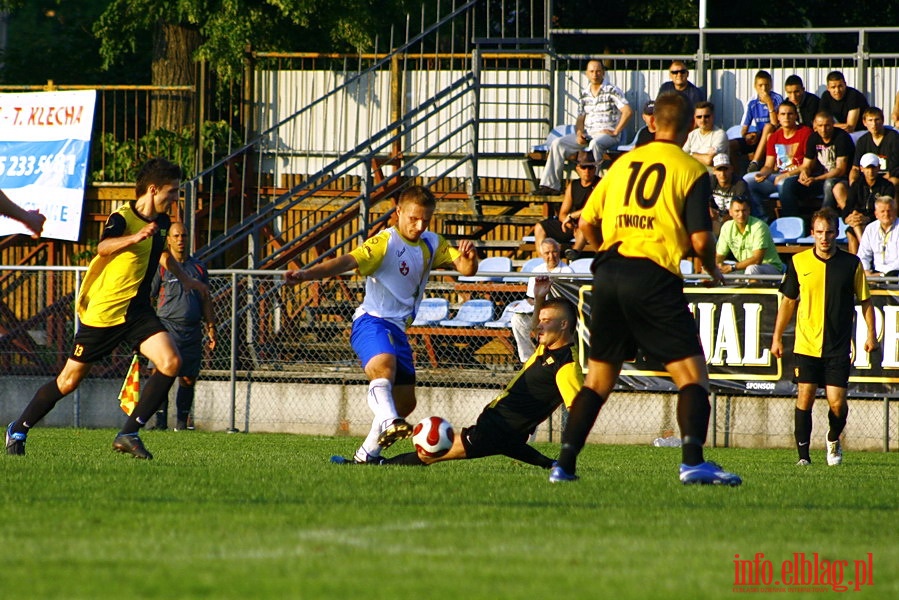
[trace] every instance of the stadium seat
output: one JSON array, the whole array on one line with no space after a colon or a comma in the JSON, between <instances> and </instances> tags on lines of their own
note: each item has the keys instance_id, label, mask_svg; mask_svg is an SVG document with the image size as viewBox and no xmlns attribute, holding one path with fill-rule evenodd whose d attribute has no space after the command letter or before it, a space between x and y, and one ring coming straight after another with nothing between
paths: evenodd
<instances>
[{"instance_id":1,"label":"stadium seat","mask_svg":"<svg viewBox=\"0 0 899 600\"><path fill-rule=\"evenodd\" d=\"M868 133L867 129L863 129L850 133L850 136L854 144L857 144L859 138L863 136L864 134Z\"/></svg>"},{"instance_id":2,"label":"stadium seat","mask_svg":"<svg viewBox=\"0 0 899 600\"><path fill-rule=\"evenodd\" d=\"M836 240L839 243L848 243L846 231L848 229L848 225L841 219L838 220L839 225L838 234ZM811 235L799 238L796 242L798 244L805 244L814 245L814 237Z\"/></svg>"},{"instance_id":3,"label":"stadium seat","mask_svg":"<svg viewBox=\"0 0 899 600\"><path fill-rule=\"evenodd\" d=\"M460 307L455 317L451 319L440 320L439 325L445 327L471 327L482 326L488 321L492 320L494 316L494 307L492 301L484 299L475 299L464 302Z\"/></svg>"},{"instance_id":4,"label":"stadium seat","mask_svg":"<svg viewBox=\"0 0 899 600\"><path fill-rule=\"evenodd\" d=\"M480 261L477 273L512 273L512 263L510 258L506 257L489 257ZM476 275L472 276L460 276L457 281L464 282L483 282L488 281L499 282L503 281L503 276L489 276Z\"/></svg>"},{"instance_id":5,"label":"stadium seat","mask_svg":"<svg viewBox=\"0 0 899 600\"><path fill-rule=\"evenodd\" d=\"M561 124L556 126L551 130L542 144L534 145L532 149L533 152L548 152L551 143L558 138L575 133L575 126L572 124Z\"/></svg>"},{"instance_id":6,"label":"stadium seat","mask_svg":"<svg viewBox=\"0 0 899 600\"><path fill-rule=\"evenodd\" d=\"M424 298L420 305L415 320L411 323L411 327L432 325L447 318L449 313L449 304L447 299L443 298Z\"/></svg>"},{"instance_id":7,"label":"stadium seat","mask_svg":"<svg viewBox=\"0 0 899 600\"><path fill-rule=\"evenodd\" d=\"M538 256L525 262L520 268L519 273L528 273L533 272L534 269L540 265L544 264L544 260ZM503 282L527 282L529 277L514 276L503 277Z\"/></svg>"},{"instance_id":8,"label":"stadium seat","mask_svg":"<svg viewBox=\"0 0 899 600\"><path fill-rule=\"evenodd\" d=\"M680 270L683 275L688 275L694 273L694 264L692 260L688 259L682 259L680 262Z\"/></svg>"},{"instance_id":9,"label":"stadium seat","mask_svg":"<svg viewBox=\"0 0 899 600\"><path fill-rule=\"evenodd\" d=\"M483 326L490 328L511 328L511 322L513 314L516 312L516 307L522 302L528 302L525 300L517 300L507 304L498 320L486 321Z\"/></svg>"},{"instance_id":10,"label":"stadium seat","mask_svg":"<svg viewBox=\"0 0 899 600\"><path fill-rule=\"evenodd\" d=\"M730 126L726 131L726 133L728 140L733 140L741 138L742 125L738 125Z\"/></svg>"},{"instance_id":11,"label":"stadium seat","mask_svg":"<svg viewBox=\"0 0 899 600\"><path fill-rule=\"evenodd\" d=\"M774 220L769 226L772 237L775 244L795 243L800 238L804 235L804 222L801 217L792 216L780 217Z\"/></svg>"},{"instance_id":12,"label":"stadium seat","mask_svg":"<svg viewBox=\"0 0 899 600\"><path fill-rule=\"evenodd\" d=\"M593 261L593 258L580 258L573 261L569 264L570 267L574 273L591 273L591 265Z\"/></svg>"}]
</instances>

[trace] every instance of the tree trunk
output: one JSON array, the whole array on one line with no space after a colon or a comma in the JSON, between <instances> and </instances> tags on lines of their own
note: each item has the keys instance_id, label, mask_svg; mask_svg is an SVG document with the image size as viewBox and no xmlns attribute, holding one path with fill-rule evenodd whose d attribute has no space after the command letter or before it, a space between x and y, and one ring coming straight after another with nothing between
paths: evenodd
<instances>
[{"instance_id":1,"label":"tree trunk","mask_svg":"<svg viewBox=\"0 0 899 600\"><path fill-rule=\"evenodd\" d=\"M200 35L196 28L178 24L160 23L154 32L153 55L151 70L153 86L196 86L196 71L193 56L200 43ZM172 131L180 131L186 126L193 124L194 116L195 91L160 91L151 93L151 129L166 129Z\"/></svg>"}]
</instances>

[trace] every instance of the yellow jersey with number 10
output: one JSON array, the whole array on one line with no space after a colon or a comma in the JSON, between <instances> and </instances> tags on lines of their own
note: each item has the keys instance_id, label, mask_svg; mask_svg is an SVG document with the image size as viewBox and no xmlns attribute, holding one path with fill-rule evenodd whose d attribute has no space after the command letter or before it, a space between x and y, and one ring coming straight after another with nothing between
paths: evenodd
<instances>
[{"instance_id":1,"label":"yellow jersey with number 10","mask_svg":"<svg viewBox=\"0 0 899 600\"><path fill-rule=\"evenodd\" d=\"M693 196L693 202L702 202L702 195L710 196L710 184L707 168L672 142L657 141L637 148L619 157L599 183L587 201L580 218L594 225L601 223L602 243L599 250L604 251L619 243L618 253L626 257L647 258L680 277L680 261L689 248L689 232L685 222L684 213L688 197ZM708 197L704 211L708 215Z\"/></svg>"}]
</instances>

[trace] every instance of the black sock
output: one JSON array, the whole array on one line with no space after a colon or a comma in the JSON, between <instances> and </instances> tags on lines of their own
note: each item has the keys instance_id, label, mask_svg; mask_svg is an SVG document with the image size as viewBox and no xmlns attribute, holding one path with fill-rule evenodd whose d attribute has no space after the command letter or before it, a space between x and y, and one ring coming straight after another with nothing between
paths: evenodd
<instances>
[{"instance_id":1,"label":"black sock","mask_svg":"<svg viewBox=\"0 0 899 600\"><path fill-rule=\"evenodd\" d=\"M522 444L503 448L503 454L509 457L525 463L537 466L544 469L548 469L552 467L554 461L526 443Z\"/></svg>"},{"instance_id":2,"label":"black sock","mask_svg":"<svg viewBox=\"0 0 899 600\"><path fill-rule=\"evenodd\" d=\"M831 410L828 411L829 429L827 436L827 440L832 442L838 440L846 425L848 414L848 405L843 405L842 416L839 416Z\"/></svg>"},{"instance_id":3,"label":"black sock","mask_svg":"<svg viewBox=\"0 0 899 600\"><path fill-rule=\"evenodd\" d=\"M189 386L184 384L183 379L179 384L178 390L176 396L176 400L177 418L179 422L182 421L186 422L191 411L194 400L195 392L195 387L192 385Z\"/></svg>"},{"instance_id":4,"label":"black sock","mask_svg":"<svg viewBox=\"0 0 899 600\"><path fill-rule=\"evenodd\" d=\"M168 393L176 378L172 376L167 376L157 371L147 379L146 383L142 388L139 401L120 432L122 434L130 434L137 433L157 411L162 404L168 400Z\"/></svg>"},{"instance_id":5,"label":"black sock","mask_svg":"<svg viewBox=\"0 0 899 600\"><path fill-rule=\"evenodd\" d=\"M418 456L416 452L411 452L402 454L384 460L389 464L407 466L427 466Z\"/></svg>"},{"instance_id":6,"label":"black sock","mask_svg":"<svg viewBox=\"0 0 899 600\"><path fill-rule=\"evenodd\" d=\"M19 419L14 422L12 426L12 431L16 433L23 433L27 434L29 429L34 426L55 407L56 403L65 396L59 389L55 378L45 384L39 389L23 412Z\"/></svg>"},{"instance_id":7,"label":"black sock","mask_svg":"<svg viewBox=\"0 0 899 600\"><path fill-rule=\"evenodd\" d=\"M689 384L678 391L677 417L682 439L682 463L690 466L694 466L704 462L703 449L707 434L711 409L708 397L708 391L699 384Z\"/></svg>"},{"instance_id":8,"label":"black sock","mask_svg":"<svg viewBox=\"0 0 899 600\"><path fill-rule=\"evenodd\" d=\"M558 464L566 473L574 475L577 456L583 447L600 411L605 401L602 397L593 390L585 386L578 392L570 408L567 423L562 435L562 443Z\"/></svg>"},{"instance_id":9,"label":"black sock","mask_svg":"<svg viewBox=\"0 0 899 600\"><path fill-rule=\"evenodd\" d=\"M799 458L810 462L810 441L812 429L812 411L795 408L794 415L794 435Z\"/></svg>"}]
</instances>

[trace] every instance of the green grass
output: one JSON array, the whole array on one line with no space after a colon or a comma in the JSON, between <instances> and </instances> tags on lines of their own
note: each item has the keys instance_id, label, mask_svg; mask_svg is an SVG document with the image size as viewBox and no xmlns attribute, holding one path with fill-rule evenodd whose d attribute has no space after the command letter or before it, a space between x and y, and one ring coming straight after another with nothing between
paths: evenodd
<instances>
[{"instance_id":1,"label":"green grass","mask_svg":"<svg viewBox=\"0 0 899 600\"><path fill-rule=\"evenodd\" d=\"M328 463L331 453L350 454L359 440L288 435L150 432L142 437L157 459L146 463L112 452L113 430L38 429L29 437L27 457L0 457L0 591L7 598L422 598L720 598L734 595L734 555L751 558L760 551L777 566L797 552L852 562L874 553L874 584L853 595L872 598L899 597L897 479L899 460L895 454L849 452L841 468L827 468L820 448L813 453L814 466L798 468L793 451L713 449L707 455L745 477L742 488L684 487L676 479L677 449L624 446L589 446L581 456L578 483L549 485L545 471L498 457L419 468L341 466ZM552 455L558 448L547 444L540 449ZM812 597L816 594L789 593L790 598Z\"/></svg>"}]
</instances>

